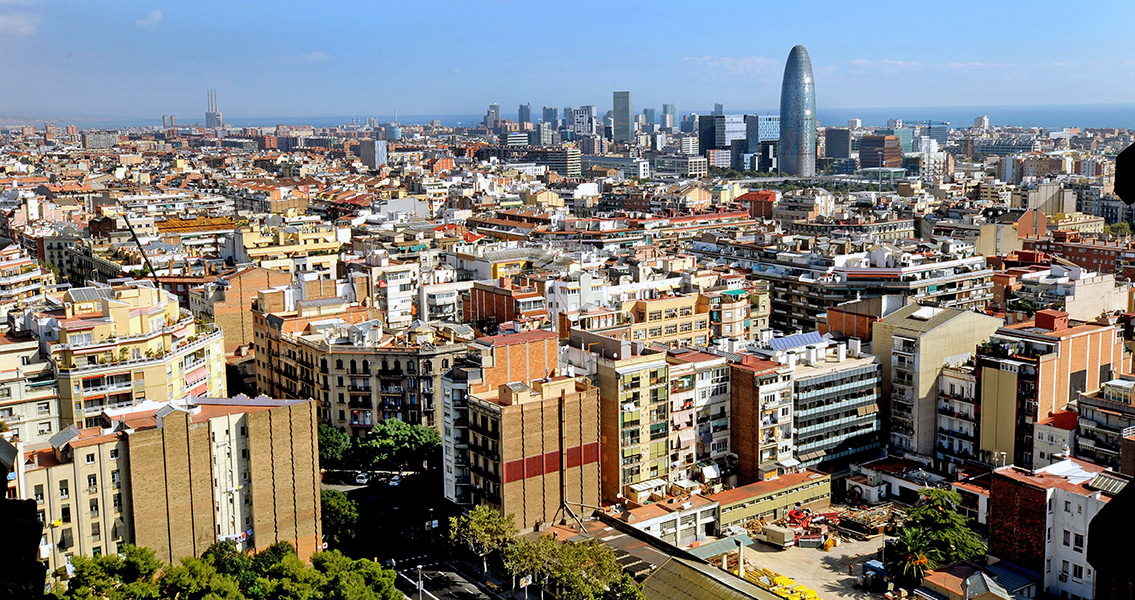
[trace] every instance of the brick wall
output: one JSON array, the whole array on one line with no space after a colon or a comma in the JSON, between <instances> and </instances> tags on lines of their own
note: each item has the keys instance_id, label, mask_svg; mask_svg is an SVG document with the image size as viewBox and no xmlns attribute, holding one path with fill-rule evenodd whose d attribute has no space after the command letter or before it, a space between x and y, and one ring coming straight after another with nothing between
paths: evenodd
<instances>
[{"instance_id":1,"label":"brick wall","mask_svg":"<svg viewBox=\"0 0 1135 600\"><path fill-rule=\"evenodd\" d=\"M1037 572L1043 572L1047 507L1046 490L1016 481L1007 476L994 472L991 482L988 519L990 535L989 544L989 554Z\"/></svg>"},{"instance_id":2,"label":"brick wall","mask_svg":"<svg viewBox=\"0 0 1135 600\"><path fill-rule=\"evenodd\" d=\"M743 485L757 481L760 462L759 445L759 400L754 393L756 383L752 371L733 365L731 371L730 449L738 456L738 468L739 484Z\"/></svg>"}]
</instances>

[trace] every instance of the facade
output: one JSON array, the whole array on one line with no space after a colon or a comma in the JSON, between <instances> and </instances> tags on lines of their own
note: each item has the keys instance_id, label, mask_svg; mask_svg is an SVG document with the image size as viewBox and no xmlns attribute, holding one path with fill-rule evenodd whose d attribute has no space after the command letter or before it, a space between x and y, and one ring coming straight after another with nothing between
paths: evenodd
<instances>
[{"instance_id":1,"label":"facade","mask_svg":"<svg viewBox=\"0 0 1135 600\"><path fill-rule=\"evenodd\" d=\"M36 499L44 525L39 557L56 577L69 573L70 556L117 553L126 542L151 548L163 562L175 562L185 556L198 556L218 540L234 540L239 550L256 550L284 540L294 545L303 560L321 548L319 475L315 409L313 402L241 397L232 398L196 398L190 403L147 403L105 413L92 428L67 427L45 443L21 445L26 457L16 469L16 497Z\"/></svg>"},{"instance_id":2,"label":"facade","mask_svg":"<svg viewBox=\"0 0 1135 600\"><path fill-rule=\"evenodd\" d=\"M189 310L195 317L215 323L224 333L224 349L226 354L231 354L241 347L251 347L253 338L253 316L251 308L258 291L285 285L292 281L291 275L282 271L257 267L246 267L189 290L188 295Z\"/></svg>"},{"instance_id":3,"label":"facade","mask_svg":"<svg viewBox=\"0 0 1135 600\"><path fill-rule=\"evenodd\" d=\"M521 531L538 530L542 525L585 512L600 502L599 443L599 390L585 380L560 376L523 382L518 381L500 385L497 389L468 395L470 465L473 504L487 504L514 518Z\"/></svg>"},{"instance_id":4,"label":"facade","mask_svg":"<svg viewBox=\"0 0 1135 600\"><path fill-rule=\"evenodd\" d=\"M945 366L964 362L971 357L978 344L987 340L1003 323L1001 319L968 311L911 304L896 311L874 324L873 350L882 360L882 395L891 400L887 412L891 426L889 445L896 451L917 453L926 456L935 456L941 432L959 431L965 428L951 423L945 428L940 427L939 377Z\"/></svg>"},{"instance_id":5,"label":"facade","mask_svg":"<svg viewBox=\"0 0 1135 600\"><path fill-rule=\"evenodd\" d=\"M1132 402L1135 391L1135 377L1126 375L1119 378L1105 382L1101 388L1091 392L1079 394L1076 409L1078 416L1077 426L1073 432L1075 439L1068 447L1074 449L1075 456L1102 466L1118 469L1121 463L1121 451L1124 438L1135 435L1135 407Z\"/></svg>"},{"instance_id":6,"label":"facade","mask_svg":"<svg viewBox=\"0 0 1135 600\"><path fill-rule=\"evenodd\" d=\"M469 505L474 499L473 495L470 450L470 426L469 405L471 396L497 390L503 385L516 382L528 382L553 376L558 365L558 338L554 332L537 330L482 337L470 343L464 356L455 360L452 367L443 371L442 384L442 412L441 417L443 457L443 492L446 499L458 505Z\"/></svg>"},{"instance_id":7,"label":"facade","mask_svg":"<svg viewBox=\"0 0 1135 600\"><path fill-rule=\"evenodd\" d=\"M359 155L364 165L373 170L377 170L382 166L388 164L388 150L386 140L375 140L369 139L360 141L359 146Z\"/></svg>"},{"instance_id":8,"label":"facade","mask_svg":"<svg viewBox=\"0 0 1135 600\"><path fill-rule=\"evenodd\" d=\"M831 501L831 476L811 469L806 469L764 481L760 481L711 495L707 498L718 503L718 532L733 526L741 526L756 519L772 521L785 517L789 511L798 508L810 508L816 511L828 507Z\"/></svg>"},{"instance_id":9,"label":"facade","mask_svg":"<svg viewBox=\"0 0 1135 600\"><path fill-rule=\"evenodd\" d=\"M988 343L979 347L976 358L980 381L979 458L989 462L1003 453L1006 461L1025 467L1033 467L1033 427L1038 419L1064 409L1083 392L1099 389L1116 375L1130 372L1130 357L1125 354L1118 327L1109 321L1093 322L1069 321L1067 314L1052 309L1037 312L1035 320L1004 327L992 335Z\"/></svg>"},{"instance_id":10,"label":"facade","mask_svg":"<svg viewBox=\"0 0 1135 600\"><path fill-rule=\"evenodd\" d=\"M598 348L597 370L600 392L602 495L604 501L617 502L620 494L634 499L653 490L665 490L670 476L670 418L668 365L664 353L651 352L636 353L630 343L613 341Z\"/></svg>"},{"instance_id":11,"label":"facade","mask_svg":"<svg viewBox=\"0 0 1135 600\"><path fill-rule=\"evenodd\" d=\"M780 363L752 358L730 365L731 408L730 415L731 449L737 456L739 482L743 484L766 480L794 469L793 448L793 372Z\"/></svg>"},{"instance_id":12,"label":"facade","mask_svg":"<svg viewBox=\"0 0 1135 600\"><path fill-rule=\"evenodd\" d=\"M652 439L661 429L667 431L671 447L681 447L691 434L695 435L694 451L695 467L692 473L688 471L682 479L695 480L712 486L736 481L736 456L730 449L730 411L731 407L730 370L724 357L693 351L671 351L668 356L670 389L684 390L690 396L680 405L671 397L670 411L676 414L677 409L688 411L687 416L693 416L692 428L683 437L681 430L671 433L674 417L662 425L656 423L652 413L650 431ZM692 366L679 381L674 381L673 372L684 365ZM675 466L671 460L672 480L679 480L673 473Z\"/></svg>"},{"instance_id":13,"label":"facade","mask_svg":"<svg viewBox=\"0 0 1135 600\"><path fill-rule=\"evenodd\" d=\"M226 392L223 332L213 324L197 322L168 292L154 288L147 282L130 282L117 286L73 288L64 292L62 309L31 311L23 315L24 327L38 338L57 367L61 426L93 427L104 410L129 407L147 400L171 401L194 397L224 397Z\"/></svg>"},{"instance_id":14,"label":"facade","mask_svg":"<svg viewBox=\"0 0 1135 600\"><path fill-rule=\"evenodd\" d=\"M816 142L815 92L812 68L807 50L800 44L791 49L785 68L781 89L779 154L780 170L784 174L808 177L815 174Z\"/></svg>"},{"instance_id":15,"label":"facade","mask_svg":"<svg viewBox=\"0 0 1135 600\"><path fill-rule=\"evenodd\" d=\"M423 324L412 327L397 337L384 333L380 322L367 319L367 308L347 304L339 297L296 301L284 290L260 292L253 309L257 388L263 393L279 396L317 399L321 421L357 436L366 435L378 421L396 419L441 430L440 417L436 412L442 376L453 362L464 353L464 344L445 344L435 339L435 330Z\"/></svg>"},{"instance_id":16,"label":"facade","mask_svg":"<svg viewBox=\"0 0 1135 600\"><path fill-rule=\"evenodd\" d=\"M45 442L61 429L59 398L55 373L51 363L40 356L38 340L28 335L17 335L10 332L0 335L0 421L8 427L5 436L31 444Z\"/></svg>"},{"instance_id":17,"label":"facade","mask_svg":"<svg viewBox=\"0 0 1135 600\"><path fill-rule=\"evenodd\" d=\"M864 135L861 141L859 149L859 160L862 168L902 168L903 150L898 137L893 135Z\"/></svg>"},{"instance_id":18,"label":"facade","mask_svg":"<svg viewBox=\"0 0 1135 600\"><path fill-rule=\"evenodd\" d=\"M1094 572L1087 560L1088 526L1099 511L1130 482L1128 477L1076 459L1068 459L1033 471L1014 466L998 468L992 473L989 514L989 554L1043 575L1043 591L1052 597L1089 599L1094 597Z\"/></svg>"},{"instance_id":19,"label":"facade","mask_svg":"<svg viewBox=\"0 0 1135 600\"><path fill-rule=\"evenodd\" d=\"M630 91L617 91L613 93L613 106L614 124L612 132L613 142L620 143L630 143L634 138L635 130L634 113Z\"/></svg>"},{"instance_id":20,"label":"facade","mask_svg":"<svg viewBox=\"0 0 1135 600\"><path fill-rule=\"evenodd\" d=\"M264 226L239 228L235 230L225 253L230 256L238 263L254 263L261 267L286 271L290 273L315 272L322 278L332 279L336 276L340 250L343 244L336 226L324 223L317 223L297 226L277 227Z\"/></svg>"},{"instance_id":21,"label":"facade","mask_svg":"<svg viewBox=\"0 0 1135 600\"><path fill-rule=\"evenodd\" d=\"M825 155L830 158L845 159L851 158L851 152L852 142L850 129L844 128L834 128L830 127L825 130Z\"/></svg>"}]
</instances>

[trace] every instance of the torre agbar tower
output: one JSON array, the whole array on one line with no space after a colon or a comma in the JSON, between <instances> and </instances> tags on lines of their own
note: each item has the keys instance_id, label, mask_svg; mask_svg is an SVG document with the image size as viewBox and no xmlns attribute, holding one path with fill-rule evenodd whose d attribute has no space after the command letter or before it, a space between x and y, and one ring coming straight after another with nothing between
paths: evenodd
<instances>
[{"instance_id":1,"label":"torre agbar tower","mask_svg":"<svg viewBox=\"0 0 1135 600\"><path fill-rule=\"evenodd\" d=\"M791 50L786 63L782 84L780 117L779 163L784 174L800 176L815 176L816 142L815 92L812 69L808 52L803 46L797 45Z\"/></svg>"}]
</instances>

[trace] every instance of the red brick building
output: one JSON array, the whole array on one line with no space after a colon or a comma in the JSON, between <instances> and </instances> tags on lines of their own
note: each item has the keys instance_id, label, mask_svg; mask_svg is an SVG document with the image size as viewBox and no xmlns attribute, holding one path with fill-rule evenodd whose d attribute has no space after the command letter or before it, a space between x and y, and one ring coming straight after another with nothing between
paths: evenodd
<instances>
[{"instance_id":1,"label":"red brick building","mask_svg":"<svg viewBox=\"0 0 1135 600\"><path fill-rule=\"evenodd\" d=\"M486 282L476 282L463 301L464 316L468 322L488 332L495 332L499 325L506 322L515 322L522 328L528 329L538 327L548 320L544 297L533 287L515 285L509 278L503 277L496 281Z\"/></svg>"}]
</instances>

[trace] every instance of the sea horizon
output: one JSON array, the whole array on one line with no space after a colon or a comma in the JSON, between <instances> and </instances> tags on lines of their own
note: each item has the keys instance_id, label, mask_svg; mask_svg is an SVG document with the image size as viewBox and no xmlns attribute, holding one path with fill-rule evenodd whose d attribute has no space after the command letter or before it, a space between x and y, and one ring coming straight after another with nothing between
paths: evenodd
<instances>
[{"instance_id":1,"label":"sea horizon","mask_svg":"<svg viewBox=\"0 0 1135 600\"><path fill-rule=\"evenodd\" d=\"M955 128L972 126L976 116L988 116L991 125L1054 128L1077 127L1083 128L1122 127L1135 129L1135 103L1127 104L946 106L847 108L817 108L817 120L821 126L844 127L851 118L860 118L864 127L885 126L889 119L902 119L905 125L928 121L946 122ZM53 122L60 126L75 125L83 129L118 129L162 126L161 118L111 116L41 117L13 117L0 115L0 128L27 125L41 126L46 122ZM324 127L350 125L353 119L363 124L371 116L381 123L394 122L395 114L373 114L366 115L226 117L226 124L235 127L271 127L277 125ZM444 126L477 126L484 115L468 114L401 114L396 116L400 124L425 124L437 119ZM726 108L726 114L778 114L776 109L755 109L733 110ZM203 114L197 118L177 115L180 127L203 123ZM681 114L710 114L712 109L681 111ZM515 113L504 112L504 118L515 118ZM533 106L533 117L538 118L539 108ZM641 112L642 106L636 106L636 112Z\"/></svg>"}]
</instances>

